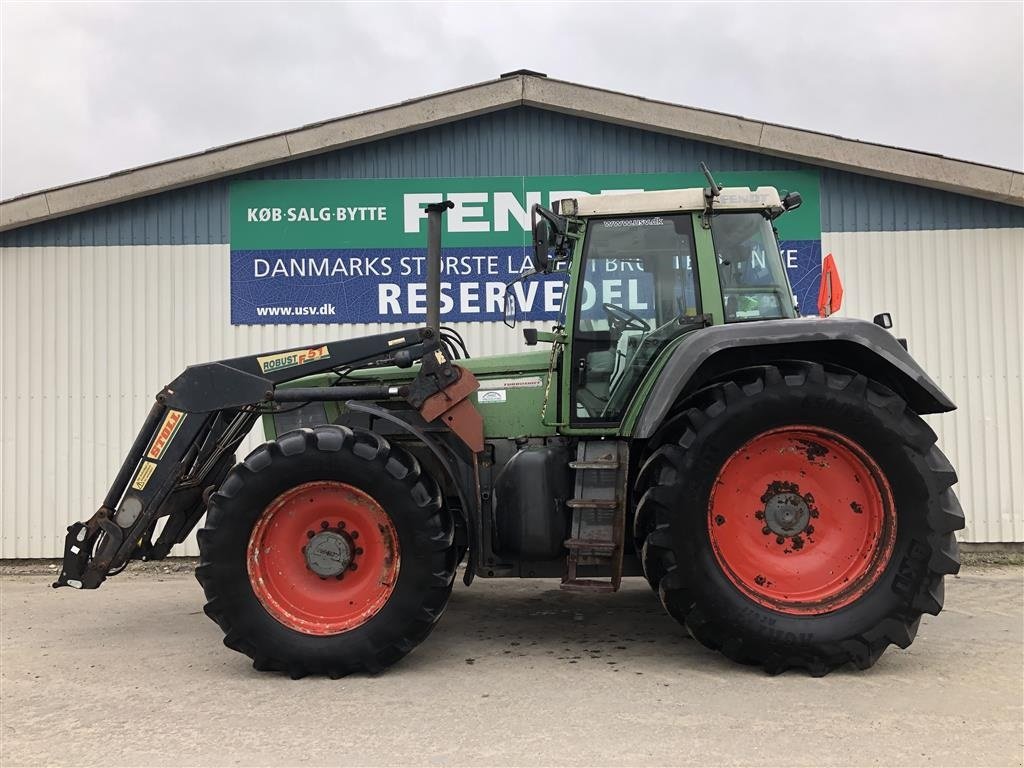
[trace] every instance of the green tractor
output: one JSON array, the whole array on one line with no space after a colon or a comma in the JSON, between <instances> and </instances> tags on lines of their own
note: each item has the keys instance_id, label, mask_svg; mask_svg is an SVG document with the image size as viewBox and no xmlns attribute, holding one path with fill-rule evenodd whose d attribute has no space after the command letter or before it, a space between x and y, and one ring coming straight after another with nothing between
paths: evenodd
<instances>
[{"instance_id":1,"label":"green tractor","mask_svg":"<svg viewBox=\"0 0 1024 768\"><path fill-rule=\"evenodd\" d=\"M426 327L191 366L161 391L101 506L89 520L69 526L59 586L94 589L133 560L163 559L205 516L197 575L207 597L205 612L223 628L226 646L252 657L256 669L335 676L386 669L423 641L443 614L461 561L467 586L476 577L557 577L566 591L615 592L624 576L645 577L667 611L705 646L773 673L796 667L818 676L849 662L867 669L891 643L905 649L913 640L923 613L937 614L943 605L943 577L960 568L955 533L965 522L952 488L957 478L922 416L956 407L886 329L890 322L798 316L772 221L801 204L797 193L719 187L708 172L707 188L583 197L533 209L533 267L526 280L564 280L563 320L549 332L524 329L527 353L470 358L461 337L440 323L441 224L448 202L429 205ZM268 440L236 465L235 450L261 417ZM506 315L514 320L517 285L506 292Z\"/></svg>"}]
</instances>

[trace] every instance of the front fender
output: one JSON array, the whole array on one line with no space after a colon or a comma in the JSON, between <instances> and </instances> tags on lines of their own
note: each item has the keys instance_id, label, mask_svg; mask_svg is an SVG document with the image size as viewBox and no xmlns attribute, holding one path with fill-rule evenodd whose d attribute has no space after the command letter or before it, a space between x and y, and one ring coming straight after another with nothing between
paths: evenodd
<instances>
[{"instance_id":1,"label":"front fender","mask_svg":"<svg viewBox=\"0 0 1024 768\"><path fill-rule=\"evenodd\" d=\"M783 359L797 359L841 365L883 382L899 393L918 414L954 411L956 406L904 348L888 331L870 322L857 319L815 317L781 321L758 321L713 326L688 334L673 348L641 408L632 433L635 438L650 438L679 398L728 371Z\"/></svg>"}]
</instances>

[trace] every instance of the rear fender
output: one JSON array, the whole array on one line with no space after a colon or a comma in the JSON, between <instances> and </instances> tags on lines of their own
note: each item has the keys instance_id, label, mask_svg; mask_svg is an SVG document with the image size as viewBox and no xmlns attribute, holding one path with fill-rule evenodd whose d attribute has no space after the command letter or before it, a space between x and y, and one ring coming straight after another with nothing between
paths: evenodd
<instances>
[{"instance_id":1,"label":"rear fender","mask_svg":"<svg viewBox=\"0 0 1024 768\"><path fill-rule=\"evenodd\" d=\"M940 413L955 410L955 405L896 339L885 329L864 320L838 318L802 318L785 321L761 321L714 326L691 333L673 348L640 410L631 436L649 439L678 400L728 371L784 359L796 359L840 365L884 383L904 398L913 410L919 414Z\"/></svg>"}]
</instances>

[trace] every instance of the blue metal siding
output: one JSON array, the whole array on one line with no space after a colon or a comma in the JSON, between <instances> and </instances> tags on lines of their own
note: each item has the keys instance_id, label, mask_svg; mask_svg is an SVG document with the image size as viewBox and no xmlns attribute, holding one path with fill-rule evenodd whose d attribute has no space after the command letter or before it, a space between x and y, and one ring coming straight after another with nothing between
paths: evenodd
<instances>
[{"instance_id":1,"label":"blue metal siding","mask_svg":"<svg viewBox=\"0 0 1024 768\"><path fill-rule=\"evenodd\" d=\"M702 160L718 171L819 170L822 190L822 230L827 232L888 231L1024 227L1024 208L809 165L766 155L532 108L520 107L276 165L233 177L241 179L456 177L466 176L549 175L693 171ZM0 246L63 246L228 243L228 179L221 179L0 233Z\"/></svg>"},{"instance_id":2,"label":"blue metal siding","mask_svg":"<svg viewBox=\"0 0 1024 768\"><path fill-rule=\"evenodd\" d=\"M829 232L908 231L947 229L974 229L1024 227L1024 208L918 186L829 169L821 168L822 230Z\"/></svg>"}]
</instances>

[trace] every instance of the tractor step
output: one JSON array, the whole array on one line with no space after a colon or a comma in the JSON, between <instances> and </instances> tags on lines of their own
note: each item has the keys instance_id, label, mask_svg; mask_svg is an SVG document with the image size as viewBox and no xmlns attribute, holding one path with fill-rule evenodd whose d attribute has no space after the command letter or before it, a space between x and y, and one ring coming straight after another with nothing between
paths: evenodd
<instances>
[{"instance_id":1,"label":"tractor step","mask_svg":"<svg viewBox=\"0 0 1024 768\"><path fill-rule=\"evenodd\" d=\"M588 551L613 553L617 545L613 541L590 539L569 539L565 541L564 546L571 550Z\"/></svg>"},{"instance_id":2,"label":"tractor step","mask_svg":"<svg viewBox=\"0 0 1024 768\"><path fill-rule=\"evenodd\" d=\"M609 592L617 591L621 583L626 498L627 449L625 443L596 440L580 442L576 460L569 463L576 476L574 498L566 500L566 507L572 512L571 533L564 543L567 550L566 565L560 588L568 591ZM585 578L579 571L581 567L587 569L584 574L606 577L601 579Z\"/></svg>"},{"instance_id":3,"label":"tractor step","mask_svg":"<svg viewBox=\"0 0 1024 768\"><path fill-rule=\"evenodd\" d=\"M616 510L620 502L618 499L599 499L577 498L568 500L566 504L571 509Z\"/></svg>"},{"instance_id":4,"label":"tractor step","mask_svg":"<svg viewBox=\"0 0 1024 768\"><path fill-rule=\"evenodd\" d=\"M578 592L609 593L617 591L617 587L611 581L602 581L591 579L577 579L570 581L563 581L559 588L566 591Z\"/></svg>"},{"instance_id":5,"label":"tractor step","mask_svg":"<svg viewBox=\"0 0 1024 768\"><path fill-rule=\"evenodd\" d=\"M610 470L619 468L619 463L617 459L595 459L597 460L575 461L569 463L570 468L577 469Z\"/></svg>"}]
</instances>

